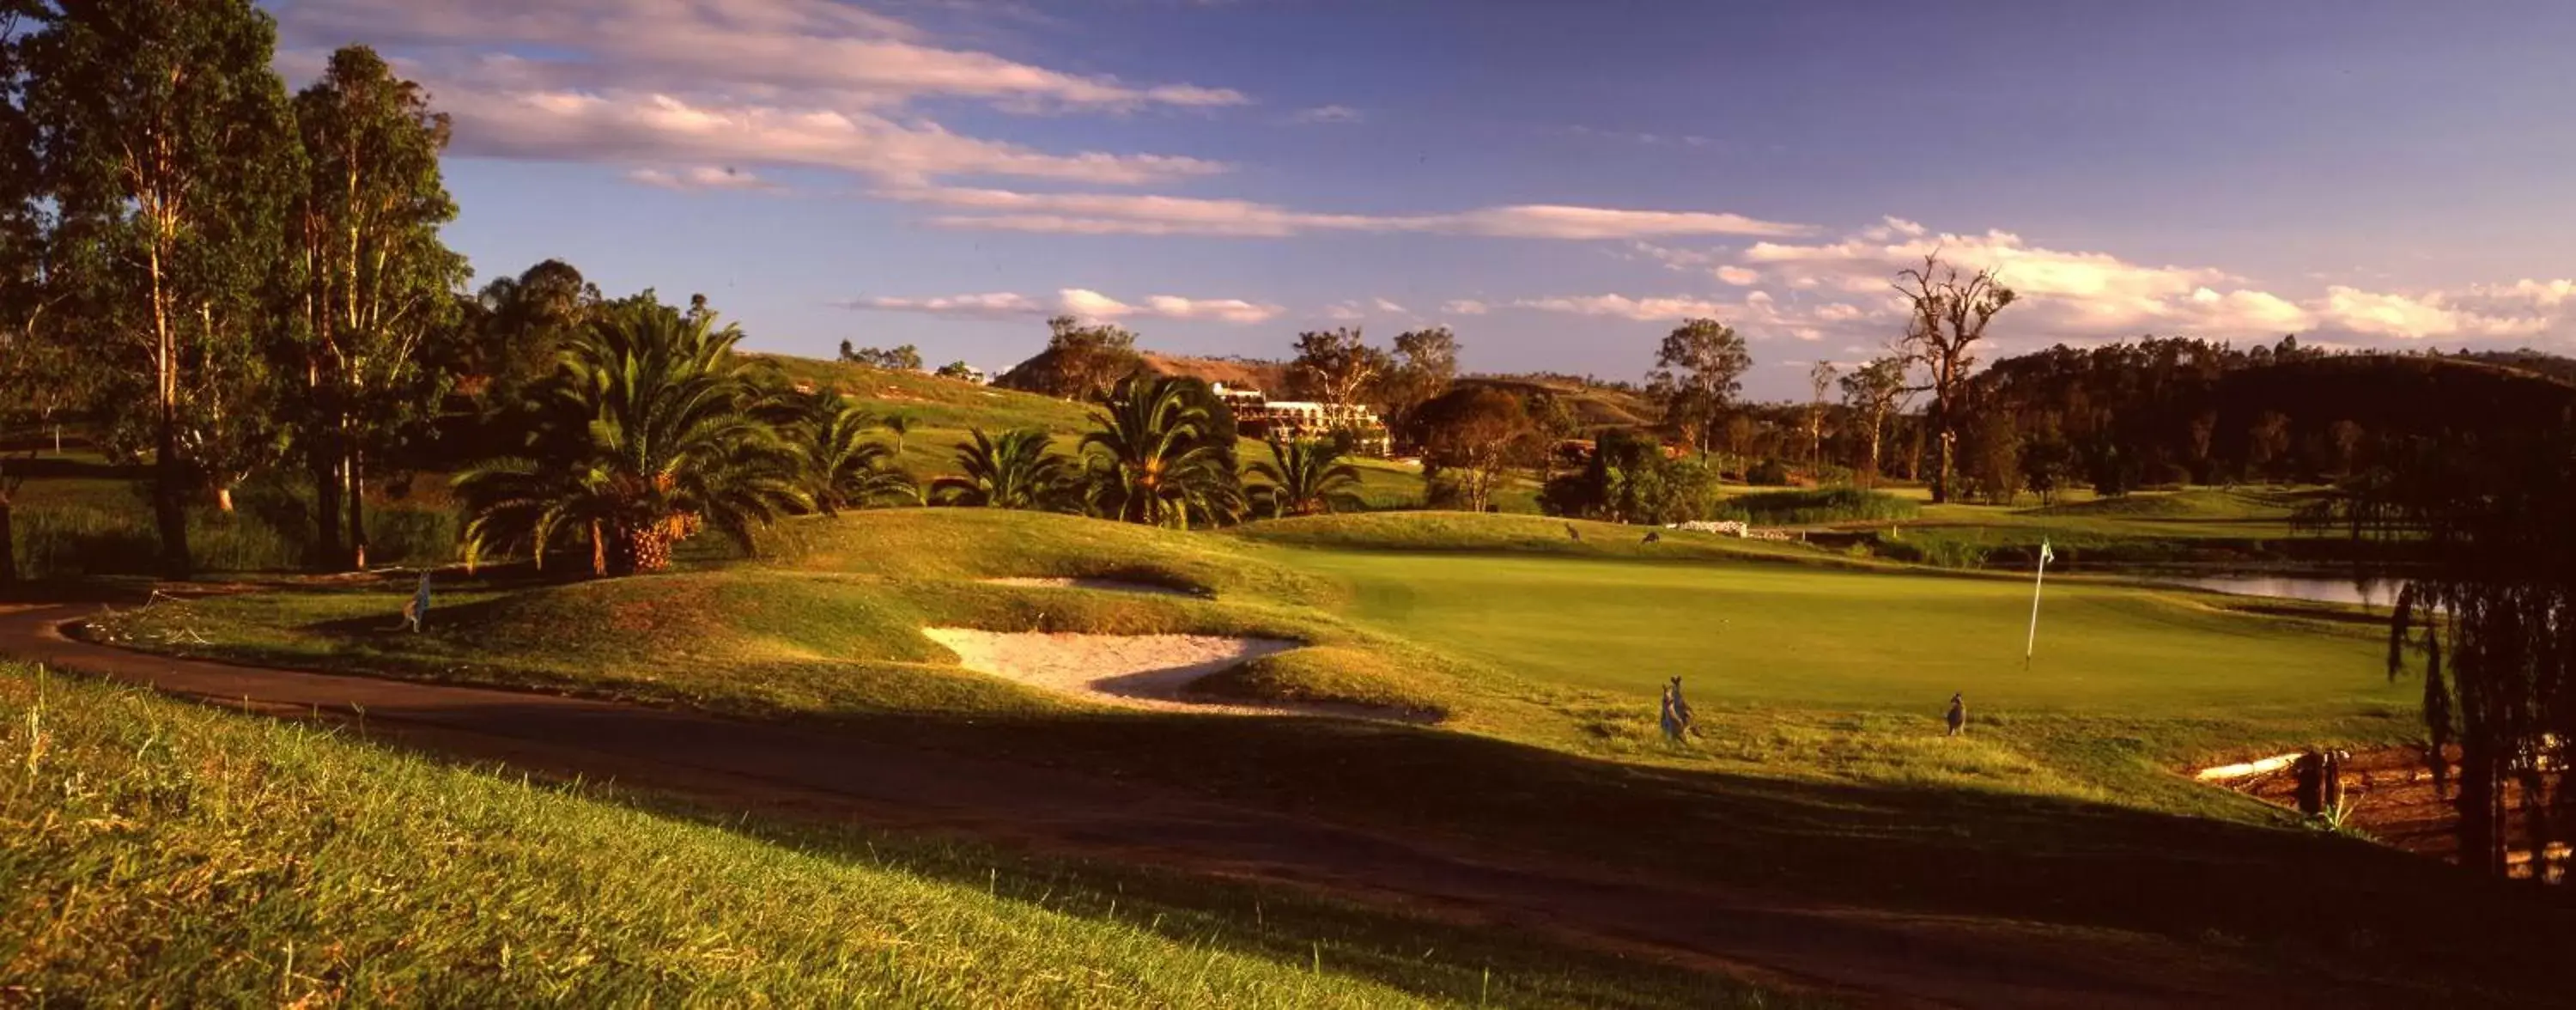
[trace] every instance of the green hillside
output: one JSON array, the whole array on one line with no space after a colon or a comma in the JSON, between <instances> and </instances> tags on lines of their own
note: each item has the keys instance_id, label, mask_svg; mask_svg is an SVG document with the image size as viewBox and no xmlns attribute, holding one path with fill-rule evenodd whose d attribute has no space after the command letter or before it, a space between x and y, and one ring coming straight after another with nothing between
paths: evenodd
<instances>
[{"instance_id":1,"label":"green hillside","mask_svg":"<svg viewBox=\"0 0 2576 1010\"><path fill-rule=\"evenodd\" d=\"M558 788L391 752L318 730L0 666L0 932L0 991L12 1005L625 1005L1257 1007L1798 1005L1716 979L1553 949L1511 936L1359 909L1285 892L759 821L594 787Z\"/></svg>"}]
</instances>

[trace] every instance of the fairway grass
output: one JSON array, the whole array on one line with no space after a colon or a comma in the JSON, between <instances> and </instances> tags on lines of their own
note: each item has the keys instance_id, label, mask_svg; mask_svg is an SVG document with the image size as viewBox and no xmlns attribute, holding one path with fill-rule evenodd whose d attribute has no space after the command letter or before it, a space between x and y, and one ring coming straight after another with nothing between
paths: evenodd
<instances>
[{"instance_id":1,"label":"fairway grass","mask_svg":"<svg viewBox=\"0 0 2576 1010\"><path fill-rule=\"evenodd\" d=\"M1632 527L1445 513L1368 514L1254 523L1222 535L1190 534L1069 517L976 508L868 512L785 524L763 561L640 578L556 584L465 583L442 594L426 635L392 633L396 586L316 587L203 599L100 620L95 633L115 642L219 658L430 679L563 689L757 715L858 716L906 712L1041 714L1066 707L1063 698L965 670L921 628L1277 638L1305 645L1209 678L1202 690L1235 701L1352 703L1556 749L1656 763L1709 761L1714 753L1653 745L1654 693L1674 675L1713 720L1735 711L1793 722L1867 713L1891 737L1929 727L1953 691L1964 692L1981 727L2015 719L2138 720L2177 728L2147 735L2153 760L2173 765L2312 736L2363 744L2404 731L2412 687L2377 675L2381 646L2368 626L2249 613L2212 594L2063 577L2045 590L2037 655L2024 665L2031 585L2016 577L1925 573L1800 545L1677 532L1646 544ZM986 582L996 578L1119 579L1187 591L1180 597ZM2018 742L2018 759L1968 765L2030 767L2028 734L2002 734Z\"/></svg>"},{"instance_id":2,"label":"fairway grass","mask_svg":"<svg viewBox=\"0 0 2576 1010\"><path fill-rule=\"evenodd\" d=\"M2490 915L2544 914L2471 887L2455 870L2301 826L2282 810L2175 774L2196 763L2319 743L2411 740L2413 684L2385 682L2375 631L2322 607L2258 617L2215 595L2078 579L2050 583L2036 662L2020 667L2031 584L2018 578L1910 569L1805 546L1673 533L1650 545L1631 527L1429 512L1261 522L1213 536L991 509L869 512L793 525L766 560L627 579L550 585L468 583L448 592L422 636L386 630L407 586L299 588L165 605L103 625L133 645L287 666L541 687L820 723L883 744L1084 771L1403 837L1464 840L1537 859L1919 914L2151 935L2211 954L2456 992L2515 953L2451 935L2426 910L2469 900ZM929 628L1268 637L1306 644L1210 677L1203 691L1258 700L1353 702L1439 716L1437 724L1101 711L964 670L918 632ZM1700 736L1676 747L1655 731L1655 686L1678 673L1698 709ZM1010 578L1120 578L1193 591L1192 597L988 583ZM1951 691L1966 691L1973 718L1966 737L1943 738L1938 716Z\"/></svg>"},{"instance_id":3,"label":"fairway grass","mask_svg":"<svg viewBox=\"0 0 2576 1010\"><path fill-rule=\"evenodd\" d=\"M2033 586L2022 579L1920 576L1748 562L1687 565L1592 559L1314 552L1302 564L1353 586L1353 613L1366 624L1539 680L1650 697L1667 677L1681 674L1697 699L1816 708L1938 712L1952 691L1964 691L1981 706L2130 715L2180 715L2252 705L2406 701L2406 690L2371 674L2382 647L2360 632L2309 629L2215 607L2201 594L2065 579L2047 587L2041 600L2039 649L2027 668L2023 661Z\"/></svg>"},{"instance_id":4,"label":"fairway grass","mask_svg":"<svg viewBox=\"0 0 2576 1010\"><path fill-rule=\"evenodd\" d=\"M967 849L725 818L721 827L645 797L586 787L558 788L446 766L349 741L332 732L156 699L148 695L0 665L0 1002L34 1005L758 1005L821 1006L1372 1007L1449 1004L1626 1006L1799 1005L1800 1001L1645 962L1555 951L1514 937L1371 912L1279 891L1008 857Z\"/></svg>"}]
</instances>

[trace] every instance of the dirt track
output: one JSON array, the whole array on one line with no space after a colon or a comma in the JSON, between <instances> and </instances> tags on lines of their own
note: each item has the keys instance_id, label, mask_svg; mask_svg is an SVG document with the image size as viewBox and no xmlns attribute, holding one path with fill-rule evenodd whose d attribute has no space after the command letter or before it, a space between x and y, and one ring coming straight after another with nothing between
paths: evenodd
<instances>
[{"instance_id":1,"label":"dirt track","mask_svg":"<svg viewBox=\"0 0 2576 1010\"><path fill-rule=\"evenodd\" d=\"M1821 990L1868 1006L2105 1007L2350 1005L2349 996L2247 969L2212 967L2207 955L2141 936L2103 944L2049 928L1816 905L1787 896L1719 892L1399 838L1052 769L926 753L844 736L683 711L558 696L176 660L65 639L58 626L93 612L89 605L0 606L0 654L146 686L184 697L281 716L360 724L365 733L440 753L689 794L712 803L784 815L841 818L886 828L954 833L1027 848L1291 883L1424 912L1553 936L1571 944L1652 956L1776 985Z\"/></svg>"},{"instance_id":2,"label":"dirt track","mask_svg":"<svg viewBox=\"0 0 2576 1010\"><path fill-rule=\"evenodd\" d=\"M2460 815L2454 804L2457 785L2438 789L2421 749L2398 747L2356 753L2344 764L2343 783L2354 812L2350 823L2381 842L2416 854L2457 862ZM2502 785L2512 813L2507 818L2508 859L2517 878L2531 873L2531 849L2526 843L2527 820L2522 808L2521 783L2510 780ZM2233 788L2284 807L2296 807L2296 776L2286 768L2256 775L2234 784ZM2576 816L2576 799L2563 786L2551 785L2553 817ZM2563 848L2551 854L2551 861L2562 869L2570 860ZM2456 779L2456 747L2452 759Z\"/></svg>"}]
</instances>

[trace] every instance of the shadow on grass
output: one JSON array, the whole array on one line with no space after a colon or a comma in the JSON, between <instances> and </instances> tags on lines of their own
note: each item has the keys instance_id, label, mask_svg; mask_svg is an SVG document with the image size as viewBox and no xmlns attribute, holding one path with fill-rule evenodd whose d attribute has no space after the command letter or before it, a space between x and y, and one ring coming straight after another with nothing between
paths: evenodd
<instances>
[{"instance_id":1,"label":"shadow on grass","mask_svg":"<svg viewBox=\"0 0 2576 1010\"><path fill-rule=\"evenodd\" d=\"M1392 835L1695 885L1822 900L1868 909L2140 931L2298 971L2430 985L2455 996L2481 990L2565 995L2542 967L2576 940L2576 905L2567 893L2498 882L2351 838L2049 798L1933 787L1894 788L1636 767L1475 736L1335 720L1178 718L963 720L910 717L841 721L853 733L875 741L1087 770L1298 816L1322 817Z\"/></svg>"},{"instance_id":2,"label":"shadow on grass","mask_svg":"<svg viewBox=\"0 0 2576 1010\"><path fill-rule=\"evenodd\" d=\"M1585 1005L1707 1005L1710 980L1684 969L1574 952L1539 940L1551 926L1667 950L1722 954L1803 976L1923 979L1927 997L1979 1003L1981 979L2106 1000L2160 985L2159 965L2215 966L2211 975L2157 990L2167 1001L2223 993L2238 1001L2538 1005L2565 999L2554 959L2576 941L2576 908L2565 894L2494 881L2349 838L2057 799L1936 787L1900 788L1643 768L1467 735L1341 720L1189 716L867 717L777 725L668 712L627 715L498 700L452 716L482 732L682 765L836 800L805 812L828 820L851 816L842 799L988 839L1072 846L1175 920L1168 935L1304 964L1335 934L1336 968L1429 994L1464 999L1469 976L1404 948L1482 950L1508 964L1544 951ZM1265 876L1501 916L1493 930L1393 922L1380 913L1313 902L1296 931L1227 927L1263 889L1209 890L1204 879L1121 875L1135 866ZM921 860L907 869L997 888L994 863L982 858ZM2144 933L2170 942L2143 962L2114 964L2142 949L2097 931ZM707 803L769 807L718 788ZM629 767L627 780L657 786L650 767ZM1020 889L1050 887L1043 871Z\"/></svg>"},{"instance_id":3,"label":"shadow on grass","mask_svg":"<svg viewBox=\"0 0 2576 1010\"><path fill-rule=\"evenodd\" d=\"M2576 941L2576 905L2567 893L2493 881L2348 838L2054 798L1933 786L1898 787L1635 766L1454 732L1336 719L1124 714L840 714L769 723L489 694L459 699L387 688L364 705L371 717L453 728L570 757L570 771L655 785L655 772L705 771L842 800L1004 840L1068 843L1108 864L1248 872L1507 913L1518 927L1562 924L1677 950L1771 953L1762 963L1842 964L1866 955L1897 975L1969 962L1991 977L2068 974L2075 991L2120 992L2109 968L2119 949L2095 945L2075 965L2031 942L1988 942L1977 929L2041 930L2080 947L2097 928L2155 935L2213 959L2257 963L2307 997L2349 989L2365 1002L2545 1004L2565 1001L2556 959ZM1391 984L1422 986L1394 938L1370 932L1364 952L1336 970L1387 972ZM1222 940L1297 964L1317 956L1315 935L1260 935ZM1883 922L1898 916L1959 917L1962 939L1949 940ZM1174 909L1209 910L1178 877L1157 886ZM316 626L373 636L382 618L370 614ZM944 870L971 885L995 869L970 859ZM355 698L367 682L333 678L318 690ZM1635 1001L1569 996L1586 1005L1668 1005L1630 992ZM1448 940L1460 948L1501 942L1469 929ZM1662 993L1671 979L1655 968L1641 985Z\"/></svg>"},{"instance_id":4,"label":"shadow on grass","mask_svg":"<svg viewBox=\"0 0 2576 1010\"><path fill-rule=\"evenodd\" d=\"M1763 989L1672 959L1602 951L1553 942L1538 933L1349 902L1296 886L1184 873L1147 864L1020 852L973 842L942 841L821 821L772 817L752 820L681 794L614 789L582 792L659 816L694 822L814 854L942 881L1060 914L1140 929L1173 941L1371 981L1428 998L1491 1006L1579 1006L1612 1008L1789 1007L1838 1005L1822 995Z\"/></svg>"}]
</instances>

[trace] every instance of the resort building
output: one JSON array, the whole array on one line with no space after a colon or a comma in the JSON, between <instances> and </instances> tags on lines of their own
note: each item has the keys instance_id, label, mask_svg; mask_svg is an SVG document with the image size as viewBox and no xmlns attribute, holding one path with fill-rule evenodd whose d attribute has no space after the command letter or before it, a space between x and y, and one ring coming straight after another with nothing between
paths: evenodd
<instances>
[{"instance_id":1,"label":"resort building","mask_svg":"<svg viewBox=\"0 0 2576 1010\"><path fill-rule=\"evenodd\" d=\"M1212 384L1213 393L1232 410L1239 432L1247 437L1293 439L1328 437L1338 433L1347 433L1352 440L1352 451L1365 455L1384 456L1391 450L1391 440L1383 423L1368 406L1356 404L1333 404L1311 401L1269 401L1259 389Z\"/></svg>"}]
</instances>

